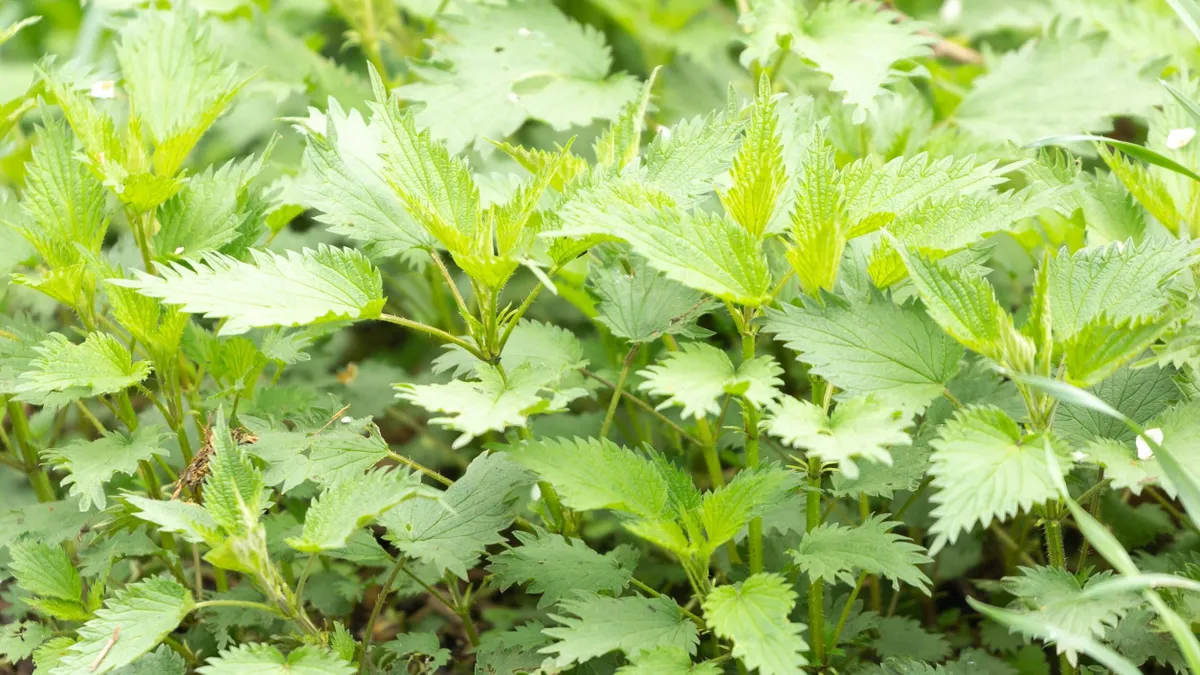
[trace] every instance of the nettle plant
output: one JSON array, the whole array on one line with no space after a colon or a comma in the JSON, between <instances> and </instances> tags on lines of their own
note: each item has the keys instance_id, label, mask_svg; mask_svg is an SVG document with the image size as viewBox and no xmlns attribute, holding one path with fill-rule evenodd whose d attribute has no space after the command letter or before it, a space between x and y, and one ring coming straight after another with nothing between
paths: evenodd
<instances>
[{"instance_id":1,"label":"nettle plant","mask_svg":"<svg viewBox=\"0 0 1200 675\"><path fill-rule=\"evenodd\" d=\"M7 316L0 334L0 391L6 399L5 464L27 479L38 501L0 516L7 586L0 653L46 674L431 673L958 673L1050 672L1043 646L1056 652L1058 672L1198 672L1200 475L1196 285L1200 150L1180 133L1200 123L1195 83L1173 78L1143 146L1083 135L1045 139L1043 145L1088 143L1110 172L1093 171L1058 151L990 147L1012 161L915 152L881 125L936 38L870 3L757 3L742 10L749 92L731 86L723 108L665 127L652 120L660 77L613 76L605 42L544 3L521 2L445 28L451 39L404 84L393 79L363 16L343 7L369 60L371 100L359 108L333 100L290 122L304 145L302 166L281 192L262 187L269 151L190 171L192 150L251 80L189 9L143 10L121 27L116 48L120 88L45 62L36 87L39 117L17 200L0 204L4 222L30 246L29 264L13 280L61 307L57 331L28 316ZM401 405L386 415L437 452L398 453L373 418L379 401L347 401L302 385L311 353L343 333L380 329L408 371L381 367ZM926 128L916 147L994 128L1007 83L1097 54L1072 25L981 75L959 106L956 130ZM572 140L550 151L504 140L530 118L560 129L611 119L590 146ZM273 246L304 209L344 243L282 251ZM787 56L830 77L836 105L786 90ZM1030 283L1007 288L989 266L1003 245L1028 253ZM510 159L516 179L478 175L458 151ZM828 48L852 38L871 48L848 64ZM578 60L528 40L549 34L580 49ZM1111 111L1086 109L1066 121L1091 129ZM1017 135L1065 130L1031 115ZM336 375L343 386L372 375L351 364ZM974 574L986 550L995 563Z\"/></svg>"}]
</instances>

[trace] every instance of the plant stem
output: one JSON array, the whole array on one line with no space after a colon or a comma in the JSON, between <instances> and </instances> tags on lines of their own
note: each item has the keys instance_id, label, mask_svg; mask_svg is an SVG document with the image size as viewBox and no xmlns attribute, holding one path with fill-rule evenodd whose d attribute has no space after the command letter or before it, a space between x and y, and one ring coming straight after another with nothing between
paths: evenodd
<instances>
[{"instance_id":1,"label":"plant stem","mask_svg":"<svg viewBox=\"0 0 1200 675\"><path fill-rule=\"evenodd\" d=\"M318 557L317 555L310 555L304 566L295 591L296 605L299 611L303 611L304 601L304 593L307 580L309 577L314 563Z\"/></svg>"},{"instance_id":2,"label":"plant stem","mask_svg":"<svg viewBox=\"0 0 1200 675\"><path fill-rule=\"evenodd\" d=\"M819 578L811 581L808 600L809 608L809 620L814 662L825 663L823 600L823 583ZM819 458L813 457L808 459L809 489L806 495L806 532L813 532L821 523L821 462Z\"/></svg>"},{"instance_id":3,"label":"plant stem","mask_svg":"<svg viewBox=\"0 0 1200 675\"><path fill-rule=\"evenodd\" d=\"M716 441L707 420L701 417L696 419L698 431L700 435L700 442L712 489L724 486L725 482L719 456L716 447Z\"/></svg>"},{"instance_id":4,"label":"plant stem","mask_svg":"<svg viewBox=\"0 0 1200 675\"><path fill-rule=\"evenodd\" d=\"M453 485L453 481L433 470L428 468L412 459L403 456L395 452L389 451L388 456L399 463L409 467L431 478L447 487Z\"/></svg>"},{"instance_id":5,"label":"plant stem","mask_svg":"<svg viewBox=\"0 0 1200 675\"><path fill-rule=\"evenodd\" d=\"M510 318L502 336L500 337L497 350L499 354L503 349L520 320L538 296L544 287L544 283L539 281Z\"/></svg>"},{"instance_id":6,"label":"plant stem","mask_svg":"<svg viewBox=\"0 0 1200 675\"><path fill-rule=\"evenodd\" d=\"M569 537L566 517L558 494L552 484L546 481L539 481L538 485L541 496L546 505L554 522L553 526L560 533Z\"/></svg>"},{"instance_id":7,"label":"plant stem","mask_svg":"<svg viewBox=\"0 0 1200 675\"><path fill-rule=\"evenodd\" d=\"M379 319L383 321L419 331L438 338L445 342L459 346L477 358L484 361L488 360L476 346L459 337L437 328L417 321L385 313L380 315Z\"/></svg>"},{"instance_id":8,"label":"plant stem","mask_svg":"<svg viewBox=\"0 0 1200 675\"><path fill-rule=\"evenodd\" d=\"M39 502L44 503L56 501L54 490L47 475L40 465L37 449L35 445L23 404L13 400L7 400L7 411L11 421L13 430L13 435L19 448L25 471L29 477Z\"/></svg>"},{"instance_id":9,"label":"plant stem","mask_svg":"<svg viewBox=\"0 0 1200 675\"><path fill-rule=\"evenodd\" d=\"M648 595L655 598L662 597L663 594L654 589L643 582L635 578L631 578L629 583ZM701 617L684 607L680 606L680 611L698 625L701 630L705 630L707 627L704 621Z\"/></svg>"},{"instance_id":10,"label":"plant stem","mask_svg":"<svg viewBox=\"0 0 1200 675\"><path fill-rule=\"evenodd\" d=\"M616 410L623 394L626 381L640 345L634 344L629 350L625 358L608 407L600 432L600 438L607 438L610 429L615 416Z\"/></svg>"},{"instance_id":11,"label":"plant stem","mask_svg":"<svg viewBox=\"0 0 1200 675\"><path fill-rule=\"evenodd\" d=\"M285 618L287 618L280 609L260 602L223 599L198 602L193 607L193 611L205 608L232 607L236 607L259 610Z\"/></svg>"},{"instance_id":12,"label":"plant stem","mask_svg":"<svg viewBox=\"0 0 1200 675\"><path fill-rule=\"evenodd\" d=\"M836 648L841 633L847 621L854 602L855 602L867 576L865 571L860 574L852 591L845 603L834 632L830 642L830 648Z\"/></svg>"},{"instance_id":13,"label":"plant stem","mask_svg":"<svg viewBox=\"0 0 1200 675\"><path fill-rule=\"evenodd\" d=\"M1061 523L1056 514L1043 512L1043 522L1044 536L1047 549L1047 557L1049 565L1056 568L1065 569L1066 565L1065 554L1062 534ZM1070 662L1066 654L1060 654L1060 675L1074 675L1078 671Z\"/></svg>"},{"instance_id":14,"label":"plant stem","mask_svg":"<svg viewBox=\"0 0 1200 675\"><path fill-rule=\"evenodd\" d=\"M661 413L648 403L627 391L622 391L622 396L628 401L644 410L677 433L680 437L697 446L703 446L704 442L684 429L672 420ZM617 389L614 383L586 369L581 369L581 373L587 377L591 378L610 389Z\"/></svg>"},{"instance_id":15,"label":"plant stem","mask_svg":"<svg viewBox=\"0 0 1200 675\"><path fill-rule=\"evenodd\" d=\"M470 311L453 278L438 252L431 249L430 253L435 265L452 293L459 311L464 318L471 315Z\"/></svg>"},{"instance_id":16,"label":"plant stem","mask_svg":"<svg viewBox=\"0 0 1200 675\"><path fill-rule=\"evenodd\" d=\"M369 651L373 636L375 625L393 583L401 570L405 568L407 561L405 557L401 556L397 560L377 597L364 630L363 641L363 650L358 669L359 675L364 673L370 659Z\"/></svg>"},{"instance_id":17,"label":"plant stem","mask_svg":"<svg viewBox=\"0 0 1200 675\"><path fill-rule=\"evenodd\" d=\"M757 406L749 400L743 399L743 406L745 445L745 452L747 468L754 469L758 467L760 462L759 439L758 427L759 423ZM763 534L761 516L751 519L748 528L748 546L749 568L751 575L763 572ZM751 329L742 334L742 347L743 365L755 358L755 336Z\"/></svg>"}]
</instances>

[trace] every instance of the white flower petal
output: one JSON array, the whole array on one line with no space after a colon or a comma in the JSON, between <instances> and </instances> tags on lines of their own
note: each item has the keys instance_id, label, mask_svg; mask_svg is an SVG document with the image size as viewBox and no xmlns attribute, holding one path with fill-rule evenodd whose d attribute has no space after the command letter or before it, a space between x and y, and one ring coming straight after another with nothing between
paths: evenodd
<instances>
[{"instance_id":1,"label":"white flower petal","mask_svg":"<svg viewBox=\"0 0 1200 675\"><path fill-rule=\"evenodd\" d=\"M1152 449L1146 441L1144 437L1140 436L1136 440L1137 455L1139 460L1148 460L1153 458L1154 454ZM1161 443L1163 439L1163 433L1161 429L1157 428L1153 428L1145 430L1145 436L1151 439L1157 444Z\"/></svg>"},{"instance_id":2,"label":"white flower petal","mask_svg":"<svg viewBox=\"0 0 1200 675\"><path fill-rule=\"evenodd\" d=\"M1170 150L1178 150L1186 146L1192 141L1196 134L1196 129L1188 127L1186 128L1178 128L1170 130L1167 136L1166 145Z\"/></svg>"}]
</instances>

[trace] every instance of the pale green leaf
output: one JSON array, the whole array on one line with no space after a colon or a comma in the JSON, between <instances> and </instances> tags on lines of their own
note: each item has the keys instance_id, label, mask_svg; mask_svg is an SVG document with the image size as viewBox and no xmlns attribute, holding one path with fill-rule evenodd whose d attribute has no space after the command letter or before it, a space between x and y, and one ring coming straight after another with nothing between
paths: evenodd
<instances>
[{"instance_id":1,"label":"pale green leaf","mask_svg":"<svg viewBox=\"0 0 1200 675\"><path fill-rule=\"evenodd\" d=\"M29 16L6 26L0 30L0 46L16 35L22 29L35 24L39 22L42 18L41 16Z\"/></svg>"},{"instance_id":2,"label":"pale green leaf","mask_svg":"<svg viewBox=\"0 0 1200 675\"><path fill-rule=\"evenodd\" d=\"M783 503L797 485L797 475L772 463L740 471L729 483L704 494L699 505L699 520L703 533L703 546L701 553L706 556L722 544L733 539L753 518L761 517L773 508Z\"/></svg>"},{"instance_id":3,"label":"pale green leaf","mask_svg":"<svg viewBox=\"0 0 1200 675\"><path fill-rule=\"evenodd\" d=\"M722 399L726 395L740 396L760 407L768 404L779 396L782 368L769 356L758 357L735 367L726 353L709 344L693 342L681 344L680 351L670 352L657 363L637 373L646 380L638 387L654 396L669 397L660 407L681 406L681 416L699 418L719 415Z\"/></svg>"},{"instance_id":4,"label":"pale green leaf","mask_svg":"<svg viewBox=\"0 0 1200 675\"><path fill-rule=\"evenodd\" d=\"M137 13L132 21L122 26L119 32L121 40L116 50L133 111L156 146L154 161L156 172L164 177L174 175L194 145L226 108L243 84L236 67L227 63L200 18L189 10L163 11L151 10Z\"/></svg>"},{"instance_id":5,"label":"pale green leaf","mask_svg":"<svg viewBox=\"0 0 1200 675\"><path fill-rule=\"evenodd\" d=\"M76 441L63 446L42 451L42 455L52 464L69 474L63 481L63 485L70 485L70 494L79 497L80 510L88 510L93 504L100 509L104 509L106 505L104 486L115 474L133 475L137 472L140 461L148 461L157 456L167 456L169 451L162 444L169 436L162 428L154 425L142 425L131 433L111 432L93 441Z\"/></svg>"},{"instance_id":6,"label":"pale green leaf","mask_svg":"<svg viewBox=\"0 0 1200 675\"><path fill-rule=\"evenodd\" d=\"M211 658L195 672L204 675L353 675L356 671L353 665L327 650L309 645L299 647L285 656L276 646L259 643L251 643L232 647Z\"/></svg>"},{"instance_id":7,"label":"pale green leaf","mask_svg":"<svg viewBox=\"0 0 1200 675\"><path fill-rule=\"evenodd\" d=\"M457 152L472 145L482 150L481 139L501 140L513 133L528 119L540 120L560 130L618 116L623 105L637 94L638 82L626 75L609 76L612 59L601 32L572 22L552 4L543 0L521 0L505 6L460 5L465 15L462 20L445 24L448 40L438 43L433 55L442 63L421 64L416 71L421 81L401 87L398 92L403 99L424 104L418 119Z\"/></svg>"},{"instance_id":8,"label":"pale green leaf","mask_svg":"<svg viewBox=\"0 0 1200 675\"><path fill-rule=\"evenodd\" d=\"M828 142L824 133L816 133L796 179L796 188L789 229L793 244L787 248L787 256L804 291L814 298L822 290L829 291L833 290L849 235L849 225L845 208L844 195L833 147Z\"/></svg>"},{"instance_id":9,"label":"pale green leaf","mask_svg":"<svg viewBox=\"0 0 1200 675\"><path fill-rule=\"evenodd\" d=\"M115 337L108 333L89 333L83 343L73 345L63 334L53 333L33 349L40 356L30 361L29 370L21 374L16 389L20 397L41 400L49 396L52 400L64 402L80 398L120 392L141 382L150 375L151 367L147 361L133 361L129 350Z\"/></svg>"},{"instance_id":10,"label":"pale green leaf","mask_svg":"<svg viewBox=\"0 0 1200 675\"><path fill-rule=\"evenodd\" d=\"M260 420L244 416L241 421L257 438L256 442L243 447L246 452L268 463L262 478L267 485L277 486L285 493L307 480L328 484L359 477L388 455L388 445L369 419L351 419L326 428L308 428L296 425L289 429L282 426L271 426Z\"/></svg>"},{"instance_id":11,"label":"pale green leaf","mask_svg":"<svg viewBox=\"0 0 1200 675\"><path fill-rule=\"evenodd\" d=\"M502 531L510 525L516 516L514 505L522 491L532 482L529 473L509 460L505 454L484 454L477 457L469 466L465 474L442 494L440 500L418 499L405 502L383 514L379 521L388 531L388 538L405 554L465 579L469 568L473 567L487 546L503 541Z\"/></svg>"},{"instance_id":12,"label":"pale green leaf","mask_svg":"<svg viewBox=\"0 0 1200 675\"><path fill-rule=\"evenodd\" d=\"M789 618L797 597L789 582L782 576L774 573L758 573L737 584L717 586L704 600L703 605L707 622L716 635L733 641L733 655L747 667L764 675L784 675L797 672L809 662L802 653L809 648L800 634L805 630L804 624L792 623Z\"/></svg>"},{"instance_id":13,"label":"pale green leaf","mask_svg":"<svg viewBox=\"0 0 1200 675\"><path fill-rule=\"evenodd\" d=\"M1085 39L1072 27L1061 26L1046 38L1027 41L1020 49L995 57L989 65L988 72L977 79L955 112L956 123L970 134L992 141L1029 142L1048 135L1108 129L1111 118L1124 114L1143 115L1162 100L1161 90L1139 72L1141 66L1103 43Z\"/></svg>"},{"instance_id":14,"label":"pale green leaf","mask_svg":"<svg viewBox=\"0 0 1200 675\"><path fill-rule=\"evenodd\" d=\"M204 172L190 178L180 191L162 204L157 214L159 228L153 237L153 247L158 257L168 259L174 256L191 257L207 252L222 250L228 252L226 247L242 239L257 239L267 204L249 187L252 180L262 171L266 156L252 156L239 161L231 161L216 169L210 167Z\"/></svg>"},{"instance_id":15,"label":"pale green leaf","mask_svg":"<svg viewBox=\"0 0 1200 675\"><path fill-rule=\"evenodd\" d=\"M969 597L967 601L974 610L1014 631L1030 637L1053 641L1059 648L1069 652L1081 652L1087 654L1119 675L1141 675L1141 671L1123 657L1086 634L1066 630L1062 627L1053 625L1035 616L991 606Z\"/></svg>"},{"instance_id":16,"label":"pale green leaf","mask_svg":"<svg viewBox=\"0 0 1200 675\"><path fill-rule=\"evenodd\" d=\"M809 575L810 579L820 579L826 583L842 582L854 585L858 571L891 579L895 585L903 583L929 594L930 580L918 567L933 561L924 552L923 548L908 538L891 531L900 523L887 521L885 515L877 515L851 527L828 522L805 534L799 545L790 552L798 567Z\"/></svg>"},{"instance_id":17,"label":"pale green leaf","mask_svg":"<svg viewBox=\"0 0 1200 675\"><path fill-rule=\"evenodd\" d=\"M191 269L180 264L160 265L156 277L137 270L135 280L115 280L114 284L133 288L145 295L161 299L167 304L180 306L183 311L226 320L221 330L221 335L237 335L255 327L303 325L320 322L351 319L370 319L378 317L384 304L380 274L362 254L357 251L321 245L317 250L289 251L286 256L264 251L251 250L251 262L244 262L216 253L207 254Z\"/></svg>"},{"instance_id":18,"label":"pale green leaf","mask_svg":"<svg viewBox=\"0 0 1200 675\"><path fill-rule=\"evenodd\" d=\"M1170 319L1150 320L1128 320L1117 325L1102 314L1083 326L1062 345L1065 379L1076 386L1089 387L1097 384L1141 355L1171 327Z\"/></svg>"},{"instance_id":19,"label":"pale green leaf","mask_svg":"<svg viewBox=\"0 0 1200 675\"><path fill-rule=\"evenodd\" d=\"M30 657L34 651L53 634L39 623L32 621L22 621L20 622L11 622L0 628L0 656L13 664Z\"/></svg>"},{"instance_id":20,"label":"pale green leaf","mask_svg":"<svg viewBox=\"0 0 1200 675\"><path fill-rule=\"evenodd\" d=\"M618 669L615 675L721 675L722 671L719 664L710 662L693 663L690 655L683 648L675 646L664 646L642 651L630 657L630 663Z\"/></svg>"},{"instance_id":21,"label":"pale green leaf","mask_svg":"<svg viewBox=\"0 0 1200 675\"><path fill-rule=\"evenodd\" d=\"M870 395L847 398L839 403L829 416L818 406L810 402L788 396L771 408L770 415L763 421L763 429L792 447L804 449L824 462L837 462L839 471L849 479L857 478L859 472L855 457L889 465L893 462L887 446L910 445L912 440L904 430L910 426L910 420L896 409L879 401Z\"/></svg>"},{"instance_id":22,"label":"pale green leaf","mask_svg":"<svg viewBox=\"0 0 1200 675\"><path fill-rule=\"evenodd\" d=\"M934 449L931 472L936 491L932 494L934 523L929 532L936 537L930 551L939 551L946 542L954 543L961 532L968 531L978 523L986 527L995 519L1004 520L1058 495L1047 464L1045 447L1048 443L1064 465L1070 467L1070 461L1058 440L1049 433L1023 436L1018 424L995 406L979 406L959 411L953 419L942 425L939 437L930 442Z\"/></svg>"},{"instance_id":23,"label":"pale green leaf","mask_svg":"<svg viewBox=\"0 0 1200 675\"><path fill-rule=\"evenodd\" d=\"M121 497L137 510L133 516L157 526L162 531L181 535L182 539L192 543L206 543L213 545L221 539L220 528L217 522L205 508L195 503L172 500L156 500L133 494L126 494Z\"/></svg>"},{"instance_id":24,"label":"pale green leaf","mask_svg":"<svg viewBox=\"0 0 1200 675\"><path fill-rule=\"evenodd\" d=\"M684 615L677 604L668 597L649 598L637 597L610 598L582 592L577 597L560 602L559 607L562 614L551 614L552 618L562 625L544 629L544 633L557 641L539 651L554 655L554 663L561 667L584 662L618 649L630 656L651 648L674 646L684 649L688 654L695 654L698 642L697 626Z\"/></svg>"},{"instance_id":25,"label":"pale green leaf","mask_svg":"<svg viewBox=\"0 0 1200 675\"><path fill-rule=\"evenodd\" d=\"M421 250L432 247L433 238L414 221L383 176L384 159L381 155L381 122L367 123L356 109L347 112L332 98L322 126L318 117L312 126L299 124L295 127L306 134L305 170L294 188L302 205L320 210L317 219L330 227L330 231L369 245L373 253L382 257L398 255L413 259Z\"/></svg>"},{"instance_id":26,"label":"pale green leaf","mask_svg":"<svg viewBox=\"0 0 1200 675\"><path fill-rule=\"evenodd\" d=\"M633 572L626 558L619 549L602 554L592 549L581 539L567 539L558 534L514 532L519 545L490 557L489 571L502 591L514 585L527 585L528 592L540 595L538 607L547 607L569 597L577 590L617 595L629 585Z\"/></svg>"},{"instance_id":27,"label":"pale green leaf","mask_svg":"<svg viewBox=\"0 0 1200 675\"><path fill-rule=\"evenodd\" d=\"M1139 425L1145 425L1165 410L1180 397L1180 391L1173 379L1173 370L1154 367L1137 368L1125 367L1088 391ZM1096 439L1103 438L1113 439L1127 445L1132 455L1135 435L1123 422L1108 415L1064 400L1055 411L1054 428L1057 435L1079 448Z\"/></svg>"},{"instance_id":28,"label":"pale green leaf","mask_svg":"<svg viewBox=\"0 0 1200 675\"><path fill-rule=\"evenodd\" d=\"M1110 628L1116 626L1125 614L1141 604L1141 599L1136 590L1112 593L1089 593L1111 578L1111 573L1101 573L1091 576L1084 584L1067 570L1043 566L1034 568L1022 567L1019 575L1005 577L1002 582L1004 589L1015 597L1018 605L1023 607L1029 616L1072 633L1087 635L1097 639L1103 638ZM1061 645L1059 651L1068 651Z\"/></svg>"},{"instance_id":29,"label":"pale green leaf","mask_svg":"<svg viewBox=\"0 0 1200 675\"><path fill-rule=\"evenodd\" d=\"M897 407L907 413L922 411L940 396L946 383L956 374L963 349L946 335L927 314L914 305L897 305L882 295L873 293L868 296L845 299L830 295L823 296L823 304L806 298L802 306L784 305L781 311L769 310L764 328L792 349L800 352L798 359L810 365L811 371L850 394L872 394L883 403Z\"/></svg>"},{"instance_id":30,"label":"pale green leaf","mask_svg":"<svg viewBox=\"0 0 1200 675\"><path fill-rule=\"evenodd\" d=\"M422 487L419 474L398 470L379 469L356 477L344 479L329 486L312 502L306 513L301 536L286 539L288 545L300 551L316 553L344 548L350 535L356 530L365 526L396 506L410 499L437 494Z\"/></svg>"},{"instance_id":31,"label":"pale green leaf","mask_svg":"<svg viewBox=\"0 0 1200 675\"><path fill-rule=\"evenodd\" d=\"M655 137L649 146L643 159L645 167L645 179L648 184L660 190L684 208L697 204L713 191L717 180L731 167L742 123L739 119L736 99L731 94L725 107L717 110L706 116L684 120Z\"/></svg>"},{"instance_id":32,"label":"pale green leaf","mask_svg":"<svg viewBox=\"0 0 1200 675\"><path fill-rule=\"evenodd\" d=\"M193 607L193 599L189 592L175 581L153 577L125 587L104 603L104 608L97 610L95 617L83 625L78 632L80 640L69 648L50 675L101 675L128 664L155 647L174 630ZM99 659L102 652L106 652L103 659ZM113 634L119 636L114 642Z\"/></svg>"},{"instance_id":33,"label":"pale green leaf","mask_svg":"<svg viewBox=\"0 0 1200 675\"><path fill-rule=\"evenodd\" d=\"M629 513L645 518L656 518L667 512L670 496L667 479L651 460L606 439L537 439L510 446L507 453L513 461L531 470L555 487L565 505L576 510L610 509Z\"/></svg>"},{"instance_id":34,"label":"pale green leaf","mask_svg":"<svg viewBox=\"0 0 1200 675\"><path fill-rule=\"evenodd\" d=\"M562 228L543 234L554 237L595 235L623 239L652 266L676 281L690 287L739 304L760 305L770 297L771 273L757 241L751 234L727 218L709 213L685 211L664 193L634 181L619 181L595 190L589 197L569 201L559 213L565 223Z\"/></svg>"},{"instance_id":35,"label":"pale green leaf","mask_svg":"<svg viewBox=\"0 0 1200 675\"><path fill-rule=\"evenodd\" d=\"M1063 343L1103 314L1115 326L1127 321L1152 318L1166 306L1170 298L1165 288L1177 274L1195 261L1199 248L1170 239L1148 241L1139 246L1123 243L1081 250L1071 254L1064 249L1050 260L1048 271L1054 339Z\"/></svg>"}]
</instances>

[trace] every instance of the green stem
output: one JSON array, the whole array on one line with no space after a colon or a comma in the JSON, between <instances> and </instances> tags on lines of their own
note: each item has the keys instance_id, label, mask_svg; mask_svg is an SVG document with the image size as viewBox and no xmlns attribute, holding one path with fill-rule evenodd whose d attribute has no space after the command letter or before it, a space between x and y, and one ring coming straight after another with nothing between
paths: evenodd
<instances>
[{"instance_id":1,"label":"green stem","mask_svg":"<svg viewBox=\"0 0 1200 675\"><path fill-rule=\"evenodd\" d=\"M553 521L553 525L556 531L569 537L567 521L559 496L552 484L546 481L540 481L538 484L539 490Z\"/></svg>"},{"instance_id":2,"label":"green stem","mask_svg":"<svg viewBox=\"0 0 1200 675\"><path fill-rule=\"evenodd\" d=\"M810 633L812 638L813 660L817 663L825 663L823 600L823 583L819 578L812 581L810 585L808 601ZM816 457L808 459L809 489L806 496L806 532L813 532L821 523L821 461Z\"/></svg>"},{"instance_id":3,"label":"green stem","mask_svg":"<svg viewBox=\"0 0 1200 675\"><path fill-rule=\"evenodd\" d=\"M661 413L651 405L627 391L622 391L622 395L626 400L652 415L660 422L669 427L683 439L697 446L703 446L704 442L684 429L672 420ZM586 369L581 369L582 374L595 380L606 387L615 390L617 386L612 382Z\"/></svg>"},{"instance_id":4,"label":"green stem","mask_svg":"<svg viewBox=\"0 0 1200 675\"><path fill-rule=\"evenodd\" d=\"M855 602L867 576L865 571L860 574L850 595L846 601L836 626L829 647L836 648L841 634L847 621L854 602Z\"/></svg>"},{"instance_id":5,"label":"green stem","mask_svg":"<svg viewBox=\"0 0 1200 675\"><path fill-rule=\"evenodd\" d=\"M296 587L295 597L298 610L302 612L304 604L304 595L306 583L310 575L314 563L318 557L317 555L311 555L306 562Z\"/></svg>"},{"instance_id":6,"label":"green stem","mask_svg":"<svg viewBox=\"0 0 1200 675\"><path fill-rule=\"evenodd\" d=\"M1047 557L1050 566L1062 569L1066 569L1066 563L1061 524L1056 514L1043 513L1043 524L1044 534L1047 550ZM1060 675L1075 675L1077 669L1070 662L1066 654L1060 654Z\"/></svg>"},{"instance_id":7,"label":"green stem","mask_svg":"<svg viewBox=\"0 0 1200 675\"><path fill-rule=\"evenodd\" d=\"M538 296L544 287L543 283L539 281L510 318L502 336L500 337L498 347L498 353L502 353L503 349L520 320L530 307Z\"/></svg>"},{"instance_id":8,"label":"green stem","mask_svg":"<svg viewBox=\"0 0 1200 675\"><path fill-rule=\"evenodd\" d=\"M484 361L488 360L476 346L459 337L437 328L423 323L402 317L384 313L378 318L383 321L415 330L438 338L445 342L459 346L477 358Z\"/></svg>"},{"instance_id":9,"label":"green stem","mask_svg":"<svg viewBox=\"0 0 1200 675\"><path fill-rule=\"evenodd\" d=\"M7 404L7 412L12 424L13 432L24 465L24 469L30 479L39 502L44 503L56 501L56 496L48 476L41 467L36 446L23 405L17 401L9 400Z\"/></svg>"},{"instance_id":10,"label":"green stem","mask_svg":"<svg viewBox=\"0 0 1200 675\"><path fill-rule=\"evenodd\" d=\"M363 650L358 669L359 675L364 673L370 659L370 648L376 623L379 615L384 605L391 587L399 573L404 569L407 561L405 557L401 556L397 560L377 597L365 629L363 637Z\"/></svg>"},{"instance_id":11,"label":"green stem","mask_svg":"<svg viewBox=\"0 0 1200 675\"><path fill-rule=\"evenodd\" d=\"M662 597L663 594L635 578L630 578L631 585L652 597L657 598ZM701 630L706 630L707 626L702 618L681 605L680 609L682 613L696 623Z\"/></svg>"},{"instance_id":12,"label":"green stem","mask_svg":"<svg viewBox=\"0 0 1200 675\"><path fill-rule=\"evenodd\" d=\"M412 459L403 456L395 452L389 451L387 456L401 464L409 467L431 478L447 487L453 485L453 481L433 470L428 468Z\"/></svg>"},{"instance_id":13,"label":"green stem","mask_svg":"<svg viewBox=\"0 0 1200 675\"><path fill-rule=\"evenodd\" d=\"M760 461L759 436L758 430L759 420L757 407L749 400L743 400L746 465L750 469L758 468ZM761 516L750 520L748 531L748 552L750 573L754 575L763 571L763 533ZM750 330L742 335L743 365L755 358L755 336Z\"/></svg>"},{"instance_id":14,"label":"green stem","mask_svg":"<svg viewBox=\"0 0 1200 675\"><path fill-rule=\"evenodd\" d=\"M600 438L607 438L610 429L615 416L616 410L623 394L626 381L640 345L634 344L629 350L625 358L608 407L600 432Z\"/></svg>"},{"instance_id":15,"label":"green stem","mask_svg":"<svg viewBox=\"0 0 1200 675\"><path fill-rule=\"evenodd\" d=\"M282 611L275 607L260 602L236 600L221 599L204 601L195 604L192 609L197 610L207 608L230 607L237 607L241 608L254 609L276 615L283 618L287 618Z\"/></svg>"}]
</instances>

